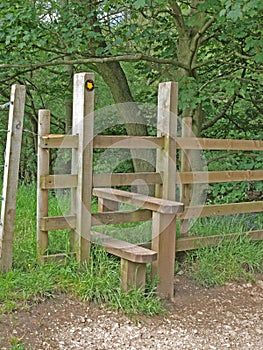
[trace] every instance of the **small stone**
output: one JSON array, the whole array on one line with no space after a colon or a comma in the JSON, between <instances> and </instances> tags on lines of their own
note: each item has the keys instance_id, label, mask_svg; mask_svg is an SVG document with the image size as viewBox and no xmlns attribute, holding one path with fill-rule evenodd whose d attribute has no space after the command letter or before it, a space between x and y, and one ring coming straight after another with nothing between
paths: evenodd
<instances>
[{"instance_id":1,"label":"small stone","mask_svg":"<svg viewBox=\"0 0 263 350\"><path fill-rule=\"evenodd\" d=\"M85 317L81 316L79 318L79 322L81 323L85 323L86 320Z\"/></svg>"},{"instance_id":2,"label":"small stone","mask_svg":"<svg viewBox=\"0 0 263 350\"><path fill-rule=\"evenodd\" d=\"M259 288L263 289L263 280L258 280L256 283L256 284Z\"/></svg>"}]
</instances>

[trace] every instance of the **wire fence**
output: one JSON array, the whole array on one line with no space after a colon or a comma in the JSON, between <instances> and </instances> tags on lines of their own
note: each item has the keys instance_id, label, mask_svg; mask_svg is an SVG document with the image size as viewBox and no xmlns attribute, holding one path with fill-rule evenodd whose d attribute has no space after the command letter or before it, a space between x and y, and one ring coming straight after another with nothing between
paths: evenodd
<instances>
[{"instance_id":1,"label":"wire fence","mask_svg":"<svg viewBox=\"0 0 263 350\"><path fill-rule=\"evenodd\" d=\"M8 107L13 104L13 101L9 101L5 103L1 105L0 104L0 109L2 109L2 110Z\"/></svg>"}]
</instances>

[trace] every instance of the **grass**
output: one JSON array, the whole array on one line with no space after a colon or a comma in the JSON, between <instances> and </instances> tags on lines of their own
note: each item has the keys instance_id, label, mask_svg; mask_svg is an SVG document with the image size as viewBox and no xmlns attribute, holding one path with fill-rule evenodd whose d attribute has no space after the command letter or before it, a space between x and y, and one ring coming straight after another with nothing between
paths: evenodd
<instances>
[{"instance_id":1,"label":"grass","mask_svg":"<svg viewBox=\"0 0 263 350\"><path fill-rule=\"evenodd\" d=\"M26 308L45 299L54 297L57 293L68 293L86 301L91 301L101 304L106 304L110 309L120 310L129 315L141 314L146 315L162 314L165 310L165 304L155 295L156 283L147 283L146 292L132 290L128 293L124 293L120 286L120 260L116 257L110 256L100 247L92 247L91 258L89 266L84 265L80 266L72 258L61 264L48 263L44 265L39 264L36 259L36 191L34 186L19 186L17 205L13 268L10 272L0 275L0 314L4 312L11 312L20 307ZM67 252L69 244L69 232L64 230L52 232L50 236L51 253L62 252ZM60 215L62 210L55 197L51 196L49 204L50 215Z\"/></svg>"},{"instance_id":2,"label":"grass","mask_svg":"<svg viewBox=\"0 0 263 350\"><path fill-rule=\"evenodd\" d=\"M17 208L13 268L9 273L0 275L0 314L4 312L11 312L20 307L28 308L42 300L53 297L59 293L67 293L89 302L93 301L98 304L106 304L109 308L122 311L127 314L132 315L144 314L149 316L165 312L165 305L156 295L156 280L153 284L148 281L146 292L132 290L128 293L124 293L120 287L120 262L118 258L109 255L102 249L98 247L93 247L89 266L84 265L80 266L72 259L68 259L65 263L39 265L36 259L36 191L34 185L30 186L20 186L17 203ZM256 272L263 272L262 264L263 260L263 241L257 242L252 242L246 237L241 237L227 242L222 241L217 247L209 247L190 252L186 260L180 268L180 273L184 268L184 273L188 273L199 283L207 287L224 284L230 281L253 280ZM263 227L262 214L257 216L208 219L199 219L192 228L193 232L199 231L204 235L223 233L247 231L251 224L259 229ZM54 231L50 236L51 253L69 251L69 231ZM50 204L50 215L56 215L65 214L55 197L51 193ZM115 228L108 229L116 235L128 237L127 232L134 232L134 225L126 225L115 232ZM148 232L142 224L135 231L141 233ZM18 350L19 344L14 344Z\"/></svg>"},{"instance_id":3,"label":"grass","mask_svg":"<svg viewBox=\"0 0 263 350\"><path fill-rule=\"evenodd\" d=\"M216 247L207 247L190 252L185 263L187 269L191 276L195 279L197 283L206 287L217 286L221 286L232 281L254 281L256 273L263 272L263 241L252 241L246 236L240 234L243 232L249 232L252 230L263 230L263 213L256 214L232 215L223 217L203 218L196 221L191 230L197 234L204 236L235 233L238 235L229 240L222 238L221 242Z\"/></svg>"},{"instance_id":4,"label":"grass","mask_svg":"<svg viewBox=\"0 0 263 350\"><path fill-rule=\"evenodd\" d=\"M206 247L190 253L187 258L188 270L191 276L195 279L197 283L206 287L216 286L220 286L224 285L228 282L255 281L255 273L259 272L263 272L263 241L258 242L249 240L247 236L240 236L227 241L222 240L216 247Z\"/></svg>"}]
</instances>

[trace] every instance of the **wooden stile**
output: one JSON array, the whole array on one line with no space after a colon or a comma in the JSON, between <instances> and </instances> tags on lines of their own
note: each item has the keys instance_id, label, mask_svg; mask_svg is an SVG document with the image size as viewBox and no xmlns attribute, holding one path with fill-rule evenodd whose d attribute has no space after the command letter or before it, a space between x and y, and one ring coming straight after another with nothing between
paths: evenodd
<instances>
[{"instance_id":1,"label":"wooden stile","mask_svg":"<svg viewBox=\"0 0 263 350\"><path fill-rule=\"evenodd\" d=\"M38 183L38 251L44 261L51 259L61 259L66 254L44 255L48 250L48 230L71 229L71 253L76 255L79 262L88 261L91 242L102 245L108 252L121 258L121 273L122 289L128 290L132 287L144 289L146 274L146 263L152 263L152 277L159 276L160 282L157 288L159 295L172 299L174 294L174 267L176 251L194 249L208 245L218 244L223 237L230 239L236 234L205 237L181 237L176 240L176 219L182 220L184 226L181 232L188 232L189 219L200 217L262 212L263 201L231 204L198 206L190 207L190 189L192 184L224 182L259 181L263 179L263 170L245 170L217 172L191 171L189 161L190 150L210 149L215 150L238 150L263 151L263 142L259 140L230 140L204 139L191 137L191 118L186 119L182 137L177 137L177 122L178 84L171 82L159 84L158 102L157 137L133 136L93 135L94 119L94 91L86 89L86 81L94 81L94 75L90 73L81 73L74 76L73 127L72 135L50 135L46 120L49 111L40 111L40 114L46 115L40 126L39 151L39 159L43 164L39 166ZM124 174L117 173L93 174L93 148L109 148L132 149L156 149L156 173L143 172ZM95 232L93 227L102 225L137 222L152 220L152 241L149 249ZM71 188L72 198L71 215L60 217L48 217L47 195L48 189ZM72 174L56 175L49 175L48 162L49 148L72 148ZM144 184L155 185L156 197L110 188L110 187L138 185L139 180ZM185 150L182 159L182 172L176 172L176 153L178 149ZM177 184L182 185L181 198L187 205L184 211L184 205L175 201ZM263 239L263 230L242 233L253 239ZM98 213L91 214L91 203L92 195L98 196ZM119 211L119 203L125 203L138 207L133 210Z\"/></svg>"}]
</instances>

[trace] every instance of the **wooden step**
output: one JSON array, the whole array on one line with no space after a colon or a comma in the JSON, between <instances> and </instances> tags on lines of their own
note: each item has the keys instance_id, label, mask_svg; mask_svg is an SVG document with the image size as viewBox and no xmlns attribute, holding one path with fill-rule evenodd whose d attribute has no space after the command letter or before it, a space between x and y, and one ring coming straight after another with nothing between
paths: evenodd
<instances>
[{"instance_id":1,"label":"wooden step","mask_svg":"<svg viewBox=\"0 0 263 350\"><path fill-rule=\"evenodd\" d=\"M92 242L102 245L108 253L115 255L123 259L128 260L135 263L150 263L157 260L157 253L149 249L127 242L93 231L91 233L91 238Z\"/></svg>"}]
</instances>

